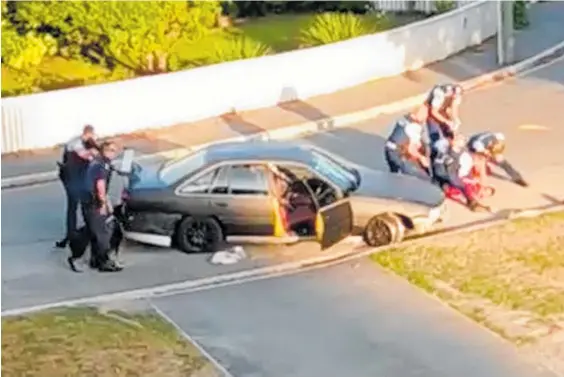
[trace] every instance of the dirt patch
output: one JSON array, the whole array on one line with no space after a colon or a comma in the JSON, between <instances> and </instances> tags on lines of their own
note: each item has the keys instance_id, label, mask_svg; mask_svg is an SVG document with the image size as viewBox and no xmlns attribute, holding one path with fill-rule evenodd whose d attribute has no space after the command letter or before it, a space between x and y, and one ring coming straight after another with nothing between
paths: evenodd
<instances>
[{"instance_id":1,"label":"dirt patch","mask_svg":"<svg viewBox=\"0 0 564 377\"><path fill-rule=\"evenodd\" d=\"M75 308L2 319L2 375L9 377L58 377L62 376L131 377L135 376L152 377L205 377L219 376L211 364L195 347L184 340L171 325L156 314L148 313L131 313L83 308Z\"/></svg>"},{"instance_id":2,"label":"dirt patch","mask_svg":"<svg viewBox=\"0 0 564 377\"><path fill-rule=\"evenodd\" d=\"M515 344L531 358L560 374L564 374L564 211L530 219L519 219L504 225L475 232L444 237L403 248L396 248L373 256L374 261L408 279L412 283L439 297L464 314L483 324Z\"/></svg>"}]
</instances>

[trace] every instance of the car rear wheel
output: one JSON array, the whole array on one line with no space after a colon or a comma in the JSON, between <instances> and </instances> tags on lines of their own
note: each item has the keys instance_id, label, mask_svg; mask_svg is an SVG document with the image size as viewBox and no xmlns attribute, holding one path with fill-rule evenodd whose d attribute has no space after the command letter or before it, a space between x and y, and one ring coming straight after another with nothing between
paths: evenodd
<instances>
[{"instance_id":1,"label":"car rear wheel","mask_svg":"<svg viewBox=\"0 0 564 377\"><path fill-rule=\"evenodd\" d=\"M215 252L218 248L219 244L223 241L223 231L218 221L211 217L197 218L199 217L185 217L180 223L177 229L176 236L176 241L180 250L187 253L192 253Z\"/></svg>"},{"instance_id":2,"label":"car rear wheel","mask_svg":"<svg viewBox=\"0 0 564 377\"><path fill-rule=\"evenodd\" d=\"M368 245L372 247L377 247L399 242L403 240L405 233L405 227L402 221L399 217L392 214L382 214L373 217L367 224L363 233L363 241Z\"/></svg>"}]
</instances>

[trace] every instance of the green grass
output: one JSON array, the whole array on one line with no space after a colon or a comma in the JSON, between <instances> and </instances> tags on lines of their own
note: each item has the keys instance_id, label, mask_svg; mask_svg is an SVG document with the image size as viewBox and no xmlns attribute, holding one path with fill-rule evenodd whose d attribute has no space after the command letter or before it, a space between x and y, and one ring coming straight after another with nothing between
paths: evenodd
<instances>
[{"instance_id":1,"label":"green grass","mask_svg":"<svg viewBox=\"0 0 564 377\"><path fill-rule=\"evenodd\" d=\"M516 220L504 225L461 235L457 235L426 241L416 245L396 248L371 256L375 262L405 278L413 284L437 296L475 320L483 323L502 335L518 343L529 336L527 331L516 330L515 321L506 319L517 317L526 318L528 323L558 323L564 319L564 212L543 215L537 218Z\"/></svg>"},{"instance_id":2,"label":"green grass","mask_svg":"<svg viewBox=\"0 0 564 377\"><path fill-rule=\"evenodd\" d=\"M188 68L217 60L217 54L215 50L224 46L235 37L244 36L254 41L262 43L274 53L282 52L304 47L300 45L300 32L311 20L314 15L308 14L302 15L277 15L254 19L237 21L234 26L224 29L217 29L196 42L179 42L176 46L174 51L181 63L179 68ZM96 83L112 81L125 78L122 74L111 74L101 67L79 61L56 57L46 58L35 70L28 72L19 72L3 66L2 71L2 96L23 94L33 92L61 89ZM417 17L391 17L383 20L374 15L361 16L368 27L377 31L381 31L417 20Z\"/></svg>"},{"instance_id":3,"label":"green grass","mask_svg":"<svg viewBox=\"0 0 564 377\"><path fill-rule=\"evenodd\" d=\"M75 308L2 319L2 375L8 377L52 377L75 376L118 377L150 376L167 377L188 377L212 367L195 347L180 337L172 326L156 315L150 314L128 314L119 312L101 313L94 309Z\"/></svg>"}]
</instances>

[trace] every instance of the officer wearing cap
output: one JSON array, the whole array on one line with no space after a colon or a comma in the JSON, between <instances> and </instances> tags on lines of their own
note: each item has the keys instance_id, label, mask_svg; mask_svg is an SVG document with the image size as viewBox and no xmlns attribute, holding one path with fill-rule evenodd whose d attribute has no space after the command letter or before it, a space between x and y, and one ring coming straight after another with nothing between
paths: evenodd
<instances>
[{"instance_id":1,"label":"officer wearing cap","mask_svg":"<svg viewBox=\"0 0 564 377\"><path fill-rule=\"evenodd\" d=\"M460 126L459 113L459 107L461 103L462 93L462 86L455 84L444 84L440 85L436 85L431 91L425 101L424 106L428 110L427 123L429 138L433 144L444 137L449 139L453 138L454 134Z\"/></svg>"},{"instance_id":2,"label":"officer wearing cap","mask_svg":"<svg viewBox=\"0 0 564 377\"><path fill-rule=\"evenodd\" d=\"M506 160L503 154L505 147L505 137L502 133L486 132L483 132L472 135L468 140L467 147L470 152L480 157L482 164L486 164L490 162L504 170L512 180L512 181L521 186L527 187L528 183L524 179L520 173Z\"/></svg>"},{"instance_id":3,"label":"officer wearing cap","mask_svg":"<svg viewBox=\"0 0 564 377\"><path fill-rule=\"evenodd\" d=\"M424 128L423 124L424 120L420 111L417 111L406 115L398 120L395 124L393 129L385 144L385 158L391 172L415 176L424 180L430 180L430 176L426 170L429 166L429 158L423 153L424 147L423 134Z\"/></svg>"},{"instance_id":4,"label":"officer wearing cap","mask_svg":"<svg viewBox=\"0 0 564 377\"><path fill-rule=\"evenodd\" d=\"M61 248L66 247L70 236L77 229L77 212L80 202L80 191L89 162L93 159L96 152L96 137L94 131L94 127L90 125L86 125L83 129L82 134L70 140L64 145L63 152L62 161L58 163L59 167L59 177L64 187L67 200L66 223L66 234L64 238L56 243L56 247Z\"/></svg>"},{"instance_id":5,"label":"officer wearing cap","mask_svg":"<svg viewBox=\"0 0 564 377\"><path fill-rule=\"evenodd\" d=\"M87 169L85 182L82 192L82 201L84 208L86 223L91 235L91 259L90 266L104 272L114 272L121 271L122 267L118 266L115 262L109 259L110 244L114 223L112 220L112 209L111 204L108 199L108 191L111 175L111 162L117 155L117 147L114 142L106 141L100 147L100 155L91 162Z\"/></svg>"}]
</instances>

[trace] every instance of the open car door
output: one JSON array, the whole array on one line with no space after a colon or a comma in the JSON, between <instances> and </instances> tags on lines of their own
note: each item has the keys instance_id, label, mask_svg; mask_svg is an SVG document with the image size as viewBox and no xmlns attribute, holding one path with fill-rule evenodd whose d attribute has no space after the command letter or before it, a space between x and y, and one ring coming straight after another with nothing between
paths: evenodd
<instances>
[{"instance_id":1,"label":"open car door","mask_svg":"<svg viewBox=\"0 0 564 377\"><path fill-rule=\"evenodd\" d=\"M342 199L330 205L320 209L316 216L315 227L317 239L323 250L331 247L351 234L353 229L353 215L351 206L348 199Z\"/></svg>"}]
</instances>

